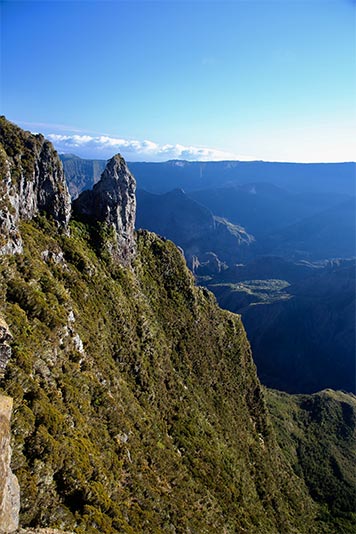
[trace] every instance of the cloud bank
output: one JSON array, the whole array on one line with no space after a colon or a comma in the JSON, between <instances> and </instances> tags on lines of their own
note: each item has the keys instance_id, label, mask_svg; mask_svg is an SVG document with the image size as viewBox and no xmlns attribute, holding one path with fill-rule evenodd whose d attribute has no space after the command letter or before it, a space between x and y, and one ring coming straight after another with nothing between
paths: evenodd
<instances>
[{"instance_id":1,"label":"cloud bank","mask_svg":"<svg viewBox=\"0 0 356 534\"><path fill-rule=\"evenodd\" d=\"M52 142L59 153L73 153L82 157L91 158L106 159L119 152L129 161L164 161L172 159L181 159L193 161L245 160L249 160L254 159L213 148L186 146L179 144L166 144L162 145L148 140L141 141L124 139L102 135L98 136L82 135L75 134L69 135L51 133L46 135Z\"/></svg>"}]
</instances>

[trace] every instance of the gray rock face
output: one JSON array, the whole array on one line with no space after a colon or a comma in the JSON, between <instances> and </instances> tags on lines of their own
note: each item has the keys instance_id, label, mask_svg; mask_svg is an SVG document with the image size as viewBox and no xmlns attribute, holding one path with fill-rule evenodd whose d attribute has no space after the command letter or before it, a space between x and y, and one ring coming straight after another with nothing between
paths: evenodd
<instances>
[{"instance_id":1,"label":"gray rock face","mask_svg":"<svg viewBox=\"0 0 356 534\"><path fill-rule=\"evenodd\" d=\"M57 222L58 226L66 228L70 218L71 206L70 197L65 180L61 162L51 143L41 135L35 135L24 131L8 121L4 117L0 117L0 254L17 253L22 251L21 237L18 228L18 220L29 220L41 212L45 212Z\"/></svg>"},{"instance_id":2,"label":"gray rock face","mask_svg":"<svg viewBox=\"0 0 356 534\"><path fill-rule=\"evenodd\" d=\"M135 254L135 241L134 232L136 212L136 199L135 195L136 183L134 178L129 171L125 161L118 153L108 163L103 173L99 182L95 184L92 190L83 192L73 204L74 212L83 218L103 222L115 230L114 241L110 246L110 251L122 264L127 265L131 262Z\"/></svg>"},{"instance_id":3,"label":"gray rock face","mask_svg":"<svg viewBox=\"0 0 356 534\"><path fill-rule=\"evenodd\" d=\"M9 341L11 341L12 337L7 324L0 315L0 377L3 376L7 364L11 356L11 348L8 344Z\"/></svg>"},{"instance_id":4,"label":"gray rock face","mask_svg":"<svg viewBox=\"0 0 356 534\"><path fill-rule=\"evenodd\" d=\"M15 532L18 527L19 521L20 499L20 491L18 482L16 477L12 472L10 466L11 459L10 434L10 421L13 403L11 397L0 396L0 534L9 534Z\"/></svg>"},{"instance_id":5,"label":"gray rock face","mask_svg":"<svg viewBox=\"0 0 356 534\"><path fill-rule=\"evenodd\" d=\"M0 156L3 156L3 162L2 171L0 177L0 254L13 254L22 252L22 239L17 225L19 218L19 199L12 184L11 175L11 166L10 162L7 158L5 153L0 144Z\"/></svg>"}]
</instances>

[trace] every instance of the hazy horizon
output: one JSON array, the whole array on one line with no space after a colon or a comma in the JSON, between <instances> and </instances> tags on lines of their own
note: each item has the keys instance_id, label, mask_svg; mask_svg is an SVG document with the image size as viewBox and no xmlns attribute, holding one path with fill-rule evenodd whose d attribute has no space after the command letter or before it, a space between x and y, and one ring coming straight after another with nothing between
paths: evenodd
<instances>
[{"instance_id":1,"label":"hazy horizon","mask_svg":"<svg viewBox=\"0 0 356 534\"><path fill-rule=\"evenodd\" d=\"M299 165L319 165L356 164L356 160L327 162L323 161L308 162L302 161L284 161L256 159L241 160L237 159L200 160L177 158L173 158L162 160L129 159L125 158L128 163L166 163L173 162L196 163L228 163L232 162L243 163L254 163L254 162ZM100 160L107 161L117 153L113 153L107 157L81 156L73 152L66 152L58 151L60 156L73 156L81 159L94 160Z\"/></svg>"}]
</instances>

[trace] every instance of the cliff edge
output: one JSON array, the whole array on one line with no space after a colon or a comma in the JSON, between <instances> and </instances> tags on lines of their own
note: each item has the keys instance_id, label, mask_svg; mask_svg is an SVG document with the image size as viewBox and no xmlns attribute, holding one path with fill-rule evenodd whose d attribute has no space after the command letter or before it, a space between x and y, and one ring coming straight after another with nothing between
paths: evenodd
<instances>
[{"instance_id":1,"label":"cliff edge","mask_svg":"<svg viewBox=\"0 0 356 534\"><path fill-rule=\"evenodd\" d=\"M30 220L42 212L54 219L59 227L66 228L69 221L71 210L71 202L63 171L62 164L51 143L40 134L35 135L18 127L1 116L0 121L0 254L21 253L23 249L22 240L19 229L19 220Z\"/></svg>"}]
</instances>

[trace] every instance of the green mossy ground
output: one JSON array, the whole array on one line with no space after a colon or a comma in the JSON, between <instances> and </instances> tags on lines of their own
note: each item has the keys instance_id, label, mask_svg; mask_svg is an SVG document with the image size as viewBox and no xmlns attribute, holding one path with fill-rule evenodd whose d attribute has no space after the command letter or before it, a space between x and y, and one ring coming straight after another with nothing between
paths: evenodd
<instances>
[{"instance_id":1,"label":"green mossy ground","mask_svg":"<svg viewBox=\"0 0 356 534\"><path fill-rule=\"evenodd\" d=\"M10 160L12 168L11 175L13 182L19 179L23 173L29 181L33 180L35 171L36 155L41 149L44 139L41 134L35 135L23 130L14 124L8 121L4 116L0 116L0 143L1 147L0 154L0 176L3 177L7 170L7 161ZM52 147L49 142L45 140L45 143L48 147Z\"/></svg>"},{"instance_id":2,"label":"green mossy ground","mask_svg":"<svg viewBox=\"0 0 356 534\"><path fill-rule=\"evenodd\" d=\"M268 404L280 446L287 460L292 466L297 475L303 478L313 499L320 504L319 518L325 532L343 534L356 532L356 396L338 391L327 390L311 395L290 395L270 389L267 393Z\"/></svg>"},{"instance_id":3,"label":"green mossy ground","mask_svg":"<svg viewBox=\"0 0 356 534\"><path fill-rule=\"evenodd\" d=\"M180 253L173 244L147 232L140 233L137 238L138 254L132 270L123 268L111 260L105 243L110 237L102 227L92 228L77 222L71 222L71 237L63 235L45 217L21 226L24 254L0 258L0 313L5 317L13 336L13 355L2 382L2 391L14 398L13 431L13 469L19 480L22 493L22 526L48 526L69 529L82 534L197 533L296 534L330 532L315 520L317 508L310 497L304 480L293 471L294 464L283 455L277 444L240 317L218 308L214 298L207 290L196 287Z\"/></svg>"}]
</instances>

